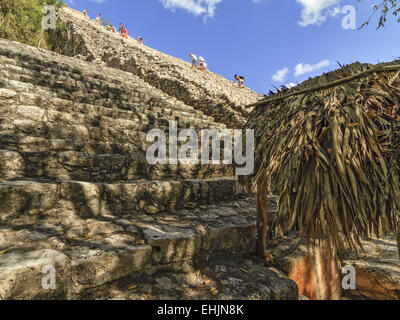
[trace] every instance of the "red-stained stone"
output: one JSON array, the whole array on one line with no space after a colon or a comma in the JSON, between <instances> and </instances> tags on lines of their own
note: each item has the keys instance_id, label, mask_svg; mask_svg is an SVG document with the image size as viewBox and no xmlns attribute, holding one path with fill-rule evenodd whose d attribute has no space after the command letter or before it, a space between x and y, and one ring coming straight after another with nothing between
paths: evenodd
<instances>
[{"instance_id":1,"label":"red-stained stone","mask_svg":"<svg viewBox=\"0 0 400 320\"><path fill-rule=\"evenodd\" d=\"M299 287L299 294L307 297L313 300L336 300L341 298L341 278L338 260L336 251L332 252L329 246L325 242L321 246L311 247L307 250L307 245L305 240L298 241L293 237L289 237L272 243L271 250L275 259L275 265L285 272Z\"/></svg>"}]
</instances>

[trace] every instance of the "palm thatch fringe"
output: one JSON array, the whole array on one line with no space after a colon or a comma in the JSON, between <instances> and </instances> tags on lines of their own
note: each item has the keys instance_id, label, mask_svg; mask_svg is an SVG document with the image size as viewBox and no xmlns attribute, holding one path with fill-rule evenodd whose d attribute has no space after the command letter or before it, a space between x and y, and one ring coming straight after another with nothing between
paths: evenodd
<instances>
[{"instance_id":1,"label":"palm thatch fringe","mask_svg":"<svg viewBox=\"0 0 400 320\"><path fill-rule=\"evenodd\" d=\"M250 115L246 128L255 129L256 143L255 157L256 165L255 174L247 179L248 187L254 190L258 185L270 190L279 196L279 208L272 225L273 234L279 236L290 230L298 230L300 235L313 240L327 238L334 247L339 247L342 239L352 248L361 248L361 239L368 236L392 233L397 231L399 222L400 190L400 64L382 65L358 72L366 65L355 64L306 82L287 95L269 98L264 103L260 103Z\"/></svg>"}]
</instances>

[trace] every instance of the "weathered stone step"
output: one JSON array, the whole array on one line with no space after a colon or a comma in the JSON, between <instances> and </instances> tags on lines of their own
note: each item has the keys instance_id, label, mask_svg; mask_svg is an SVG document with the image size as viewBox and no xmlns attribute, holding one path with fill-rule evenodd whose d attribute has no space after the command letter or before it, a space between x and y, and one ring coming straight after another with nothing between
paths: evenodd
<instances>
[{"instance_id":1,"label":"weathered stone step","mask_svg":"<svg viewBox=\"0 0 400 320\"><path fill-rule=\"evenodd\" d=\"M0 179L21 179L25 178L59 180L74 180L96 182L105 182L109 183L135 181L139 180L194 179L204 179L222 177L228 177L233 175L233 168L223 165L204 165L200 164L196 165L181 164L175 165L150 165L147 160L145 152L139 152L123 154L100 154L92 155L77 151L55 152L18 152L0 149Z\"/></svg>"},{"instance_id":2,"label":"weathered stone step","mask_svg":"<svg viewBox=\"0 0 400 320\"><path fill-rule=\"evenodd\" d=\"M49 139L60 139L84 141L118 143L123 142L134 143L139 138L143 138L143 132L140 132L132 130L121 130L110 128L94 127L87 125L87 126L62 123L41 122L32 120L9 120L5 118L0 118L0 135L11 135L15 136L22 135L28 135L34 137L45 137Z\"/></svg>"},{"instance_id":3,"label":"weathered stone step","mask_svg":"<svg viewBox=\"0 0 400 320\"><path fill-rule=\"evenodd\" d=\"M51 121L51 116L58 120L62 120L71 121L71 117L77 117L76 120L85 121L89 123L95 123L99 121L99 117L103 116L108 125L117 126L121 123L132 121L136 122L135 126L149 124L152 128L157 125L157 121L178 120L181 126L187 127L189 123L200 128L206 128L212 126L223 128L225 127L210 121L209 117L203 115L199 116L188 112L153 106L148 107L142 104L126 102L125 105L121 100L117 106L118 110L109 108L114 106L109 99L103 100L96 100L97 104L95 105L76 103L63 99L54 98L52 91L47 91L40 87L29 84L28 88L23 82L10 80L3 80L0 86L7 90L16 89L32 92L40 92L40 95L23 92L16 93L13 99L8 99L7 103L14 106L10 109L16 109L31 108L32 110L23 111L19 113L26 116L45 112L43 111L35 112L34 108L42 108L49 116L48 121ZM7 92L3 91L3 95L11 95L13 90ZM7 110L7 107L3 112L14 112L19 110ZM58 114L62 111L63 115ZM5 101L1 104L5 105Z\"/></svg>"},{"instance_id":4,"label":"weathered stone step","mask_svg":"<svg viewBox=\"0 0 400 320\"><path fill-rule=\"evenodd\" d=\"M182 270L169 270L139 277L129 277L109 285L87 291L83 299L98 300L166 300L217 300L221 301L244 300L259 300L263 301L274 300L300 300L296 284L275 268L266 267L257 259L249 255L241 257L233 256L228 253L221 253L214 257L205 264L184 265Z\"/></svg>"},{"instance_id":5,"label":"weathered stone step","mask_svg":"<svg viewBox=\"0 0 400 320\"><path fill-rule=\"evenodd\" d=\"M37 137L26 135L16 135L0 134L0 179L13 179L26 177L35 178L58 179L68 179L100 182L129 181L141 179L184 179L192 177L196 179L202 179L233 175L233 167L226 165L205 164L191 165L180 164L176 165L167 164L150 165L146 158L146 153L150 143L146 142L145 134L138 132L135 140L131 144L127 142L123 144L117 143L93 142L82 140L74 140L52 139L43 138L39 133ZM210 148L210 159L212 154ZM223 148L220 155L223 155Z\"/></svg>"},{"instance_id":6,"label":"weathered stone step","mask_svg":"<svg viewBox=\"0 0 400 320\"><path fill-rule=\"evenodd\" d=\"M153 142L146 142L146 137L147 133L139 131L123 129L116 129L109 127L96 127L88 125L69 124L64 122L56 123L43 121L25 120L10 120L6 118L0 117L0 136L29 136L41 138L71 140L98 142L117 143L121 143L122 142L137 145L142 145L145 151ZM164 131L168 137L168 123L163 126L159 125L158 129L164 130Z\"/></svg>"},{"instance_id":7,"label":"weathered stone step","mask_svg":"<svg viewBox=\"0 0 400 320\"><path fill-rule=\"evenodd\" d=\"M122 142L141 146L141 150L147 150L151 143L146 141L147 132L154 128L163 130L168 137L169 128L169 123L168 119L159 118L154 120L152 125L143 122L120 119L116 119L109 117L97 116L90 114L72 114L55 111L34 106L14 105L10 105L0 110L0 137L5 138L1 140L2 145L6 146L9 141L11 148L5 148L8 150L17 150L19 140L13 139L12 136L22 136L26 135L38 138L55 139L105 142L115 144ZM184 122L180 119L176 120L178 126L178 130L185 128L190 128L196 130L200 138L200 131L204 128L198 123ZM209 127L221 130L226 130L222 128Z\"/></svg>"},{"instance_id":8,"label":"weathered stone step","mask_svg":"<svg viewBox=\"0 0 400 320\"><path fill-rule=\"evenodd\" d=\"M178 209L193 207L203 204L232 200L239 196L244 194L244 190L235 179L219 178L218 179L200 180L137 181L139 182L109 184L105 183L91 183L76 181L44 181L27 180L5 181L0 182L0 223L11 223L15 225L27 223L35 223L50 220L57 217L59 212L65 209L71 210L81 217L93 217L101 215L107 215L120 216L125 214L136 215L140 213L157 214L163 212L173 212Z\"/></svg>"},{"instance_id":9,"label":"weathered stone step","mask_svg":"<svg viewBox=\"0 0 400 320\"><path fill-rule=\"evenodd\" d=\"M144 152L147 150L146 137L146 133L138 133L137 140L133 143L113 143L89 141L85 140L49 139L42 137L35 137L27 135L0 135L0 149L19 152L33 153L36 152L65 152L72 151L83 152L89 155L110 154L134 154Z\"/></svg>"},{"instance_id":10,"label":"weathered stone step","mask_svg":"<svg viewBox=\"0 0 400 320\"><path fill-rule=\"evenodd\" d=\"M211 267L222 266L213 270L231 277L232 281L245 275L240 269L248 268L248 277L256 277L264 285L255 291L254 298L259 294L266 299L297 299L297 288L295 284L277 271L266 271L255 263L249 263L239 257L253 251L255 240L255 218L254 199L248 198L228 203L223 202L218 205L207 205L191 210L180 210L173 214L162 214L155 216L138 215L112 216L97 216L91 219L81 219L71 210L58 210L58 218L41 225L3 225L0 229L0 249L3 253L0 257L0 296L4 299L76 299L84 297L94 288L99 294L99 286L110 286L117 280L139 281L145 276L158 275L165 271L171 271L187 273L198 267L204 276L212 276ZM55 267L57 285L55 290L46 290L42 288L43 270L45 266ZM235 256L236 262L225 258L225 270L221 260L213 259L203 268L202 263L211 257L221 254ZM222 285L219 289L218 297L222 298L231 292L225 291ZM225 289L234 289L227 283Z\"/></svg>"},{"instance_id":11,"label":"weathered stone step","mask_svg":"<svg viewBox=\"0 0 400 320\"><path fill-rule=\"evenodd\" d=\"M61 82L53 81L62 86L62 82L65 81L65 85L69 86L69 89L76 89L76 85L81 86L88 90L99 90L105 87L111 88L110 92L114 94L120 94L129 89L139 94L143 97L150 92L154 94L158 93L160 97L167 97L165 94L131 74L121 74L122 78L118 79L114 78L116 72L111 72L111 79L109 73L106 74L102 73L104 69L92 64L83 64L78 60L65 57L61 60L59 56L51 56L52 52L46 52L42 50L38 51L40 54L32 55L29 49L25 50L14 50L11 48L4 48L0 46L0 60L2 63L2 70L19 75L35 76L42 80L52 81L48 78L52 78ZM122 81L128 78L135 81L128 82ZM50 83L45 81L42 83ZM66 64L67 60L70 63Z\"/></svg>"},{"instance_id":12,"label":"weathered stone step","mask_svg":"<svg viewBox=\"0 0 400 320\"><path fill-rule=\"evenodd\" d=\"M158 113L146 116L146 114L136 114L136 119L116 118L102 115L102 107L99 114L87 113L87 114L76 112L73 107L67 111L56 111L52 105L47 106L21 105L10 105L0 111L0 117L10 120L31 120L41 122L56 123L72 125L80 125L88 127L113 128L124 130L140 131L147 132L155 128L168 131L169 121L176 121L179 128L187 128L189 127L200 130L204 128L208 128L210 124L206 121L198 120L192 117L188 118L177 113L175 116L168 116Z\"/></svg>"},{"instance_id":13,"label":"weathered stone step","mask_svg":"<svg viewBox=\"0 0 400 320\"><path fill-rule=\"evenodd\" d=\"M98 74L91 74L97 69L90 65L89 66L76 59L67 58L76 67L71 67L63 62L56 63L49 57L46 57L47 52L39 51L43 54L39 56L41 60L36 56L31 56L21 52L2 47L0 42L0 53L4 55L1 59L7 62L13 62L10 64L4 63L2 67L8 77L13 77L21 81L21 78L17 72L25 72L24 79L43 84L47 83L55 86L55 88L66 85L63 80L67 79L69 83L68 89L75 89L78 83L86 89L83 92L79 90L74 95L75 98L83 95L86 90L95 90L102 95L106 94L115 98L114 92L126 92L121 96L132 96L132 91L138 92L133 96L143 103L148 100L147 105L153 105L155 103L159 105L171 105L172 109L177 108L183 111L187 110L191 113L195 113L201 117L202 113L177 101L167 96L161 91L152 87L138 78L129 73L109 69L106 75L112 79L104 77L104 71L97 70ZM40 64L47 64L49 68L58 68L50 72L40 71ZM56 78L61 69L65 73L59 81L46 80L51 76ZM82 77L84 72L86 81L72 81L75 85L71 83L71 79ZM89 75L97 80L96 85L92 79L88 79L86 74L88 69L90 69ZM121 82L121 75L131 79ZM7 68L12 68L16 68L15 72L7 72ZM121 84L133 83L136 85L127 87ZM61 93L68 96L68 90L60 90ZM18 66L14 66L17 60L24 68ZM28 78L30 68L35 69ZM74 71L75 76L67 74L72 71ZM109 87L113 83L119 86ZM53 55L51 58L60 58ZM148 93L142 93L143 89ZM13 59L17 58L23 61ZM32 63L32 58L35 63Z\"/></svg>"},{"instance_id":14,"label":"weathered stone step","mask_svg":"<svg viewBox=\"0 0 400 320\"><path fill-rule=\"evenodd\" d=\"M84 101L88 100L88 95L94 95L91 100L95 100L96 106L108 108L115 106L122 110L132 109L138 112L148 113L150 111L156 111L171 115L176 113L185 116L205 120L203 121L213 122L212 117L206 116L201 112L185 105L181 103L175 103L162 97L157 99L141 97L139 93L135 93L129 90L129 95L125 96L125 100L120 97L115 101L108 95L103 93L111 91L115 88L103 88L102 91L95 91L94 93L90 90L85 91L84 94L80 92ZM33 75L27 78L27 72L24 68L25 72L23 78L10 71L2 75L8 79L2 79L0 86L6 88L13 89L24 95L20 99L20 103L31 104L33 102L50 104L44 99L45 97L49 100L56 100L58 91L53 88L57 86L51 80L47 84L38 80L37 76ZM72 102L80 98L75 94L71 92L68 98L68 93L64 92L63 96L70 99L57 99L58 107L63 100L65 100L65 105L75 105L80 102ZM21 91L27 91L29 88L30 94ZM7 64L3 69L7 69ZM40 92L39 95L34 93ZM1 65L0 72L1 74Z\"/></svg>"},{"instance_id":15,"label":"weathered stone step","mask_svg":"<svg viewBox=\"0 0 400 320\"><path fill-rule=\"evenodd\" d=\"M136 134L135 139L133 142L114 143L98 141L93 141L77 139L70 140L66 139L59 139L45 138L41 136L37 137L22 134L16 135L4 134L0 134L0 149L19 152L33 153L38 152L65 152L72 151L83 152L89 155L110 154L134 154L147 152L150 142L146 142L146 133L142 132L132 132L132 134ZM201 150L201 146L199 146L199 153ZM180 141L178 145L182 145ZM223 147L221 142L221 148ZM221 155L223 151L221 150Z\"/></svg>"},{"instance_id":16,"label":"weathered stone step","mask_svg":"<svg viewBox=\"0 0 400 320\"><path fill-rule=\"evenodd\" d=\"M109 129L102 131L89 130L81 126L53 126L46 123L38 123L31 121L8 121L0 118L0 149L14 154L2 162L5 168L15 167L14 173L5 169L5 174L18 175L22 172L40 174L61 173L67 174L68 170L89 171L82 176L88 177L92 176L96 178L99 174L109 172L120 177L131 177L136 174L143 174L142 178L151 177L158 179L163 179L168 176L173 177L177 174L185 178L190 174L203 177L225 174L231 177L232 165L222 165L224 150L224 144L220 144L221 165L212 164L206 165L201 161L200 156L204 150L202 145L199 145L198 154L198 165L186 165L182 163L175 165L150 165L147 160L148 147L154 142L146 140L146 134L141 132L127 131L116 131ZM210 147L208 159L212 159L213 151ZM122 145L117 141L126 141ZM178 147L185 143L179 142ZM102 164L99 169L98 164ZM8 164L13 158L12 163Z\"/></svg>"}]
</instances>

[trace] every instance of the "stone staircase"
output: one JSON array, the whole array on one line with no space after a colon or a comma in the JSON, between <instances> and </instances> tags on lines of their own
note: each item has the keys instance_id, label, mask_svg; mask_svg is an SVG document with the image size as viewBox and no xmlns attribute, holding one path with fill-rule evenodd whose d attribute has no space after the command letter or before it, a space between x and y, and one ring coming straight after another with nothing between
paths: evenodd
<instances>
[{"instance_id":1,"label":"stone staircase","mask_svg":"<svg viewBox=\"0 0 400 320\"><path fill-rule=\"evenodd\" d=\"M151 142L146 141L146 132L155 128L168 131L169 120L176 120L179 129L188 128L197 130L211 128L226 129L226 125L206 114L202 110L170 96L132 73L34 48L22 44L0 40L0 299L74 299L99 296L101 288L106 289L114 285L116 281L157 278L161 272L177 273L219 256L218 252L241 255L252 251L255 237L255 200L248 197L233 176L232 167L227 165L149 165L146 159L146 151ZM288 278L262 267L264 280L271 284L271 288L261 290L259 297L265 299L297 298L297 286ZM47 265L56 269L57 285L53 291L42 287L43 269Z\"/></svg>"},{"instance_id":2,"label":"stone staircase","mask_svg":"<svg viewBox=\"0 0 400 320\"><path fill-rule=\"evenodd\" d=\"M59 13L67 29L59 38L60 45L55 46L55 50L64 55L72 56L133 73L153 86L182 102L215 118L218 122L227 124L232 128L241 128L251 110L245 107L263 98L264 97L247 88L240 89L230 81L210 71L203 72L193 69L189 63L160 52L144 45L139 45L136 40L130 38L126 40L119 36L119 34L108 31L94 22L83 18L82 13L69 8L65 8Z\"/></svg>"},{"instance_id":3,"label":"stone staircase","mask_svg":"<svg viewBox=\"0 0 400 320\"><path fill-rule=\"evenodd\" d=\"M174 105L166 95L131 74L109 69L99 71L97 66L92 64L87 68L82 67L83 62L75 59L67 59L42 52L40 56L35 49L15 44L11 47L3 40L0 44L1 62L0 71L2 78L1 83L2 107L0 122L0 143L3 166L0 175L3 179L18 180L17 184L9 181L1 186L2 190L17 189L24 194L34 189L39 193L32 197L42 199L48 192L47 188L31 188L40 180L49 180L45 186L55 190L61 187L60 200L65 198L64 186L80 192L71 192L77 197L74 202L85 201L85 189L97 203L113 201L113 197L128 192L137 194L142 202L136 206L129 198L119 204L129 211L134 207L151 213L183 207L197 201L211 201L214 195L222 198L234 194L236 180L227 178L232 170L227 166L179 165L151 166L147 163L145 153L150 143L146 142L146 132L153 128L168 129L168 120L177 120L179 128L226 128L200 112L179 102ZM210 192L222 185L227 187L227 192ZM155 197L162 199L157 205L150 203ZM55 193L50 193L51 198L56 202ZM9 200L6 205L15 208ZM29 183L20 183L30 178ZM24 203L19 204L27 210ZM40 196L40 189L45 194Z\"/></svg>"}]
</instances>

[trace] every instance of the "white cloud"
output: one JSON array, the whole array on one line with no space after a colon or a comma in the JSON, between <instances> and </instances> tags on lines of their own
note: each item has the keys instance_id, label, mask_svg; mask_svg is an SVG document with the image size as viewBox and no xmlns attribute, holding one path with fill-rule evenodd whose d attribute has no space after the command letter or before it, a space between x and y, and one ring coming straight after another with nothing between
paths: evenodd
<instances>
[{"instance_id":1,"label":"white cloud","mask_svg":"<svg viewBox=\"0 0 400 320\"><path fill-rule=\"evenodd\" d=\"M289 70L288 68L284 68L279 70L272 76L272 80L276 82L284 82L284 81L286 77L289 72Z\"/></svg>"},{"instance_id":2,"label":"white cloud","mask_svg":"<svg viewBox=\"0 0 400 320\"><path fill-rule=\"evenodd\" d=\"M205 19L213 17L216 13L217 5L224 0L159 0L160 3L167 9L174 11L178 9L186 10L196 16L201 16L202 14ZM264 2L264 0L251 0L252 3L256 4ZM92 1L107 1L105 0L89 0Z\"/></svg>"},{"instance_id":3,"label":"white cloud","mask_svg":"<svg viewBox=\"0 0 400 320\"><path fill-rule=\"evenodd\" d=\"M288 83L284 86L290 89L296 87L297 85L296 84L291 82L292 83Z\"/></svg>"},{"instance_id":4,"label":"white cloud","mask_svg":"<svg viewBox=\"0 0 400 320\"><path fill-rule=\"evenodd\" d=\"M323 60L318 63L313 65L300 63L295 68L295 75L296 77L301 75L315 71L328 66L330 65L330 61L328 60Z\"/></svg>"},{"instance_id":5,"label":"white cloud","mask_svg":"<svg viewBox=\"0 0 400 320\"><path fill-rule=\"evenodd\" d=\"M210 18L214 16L216 11L217 4L223 1L221 0L159 0L164 7L173 11L176 9L182 9L188 11L196 16L202 15L206 18Z\"/></svg>"},{"instance_id":6,"label":"white cloud","mask_svg":"<svg viewBox=\"0 0 400 320\"><path fill-rule=\"evenodd\" d=\"M301 14L302 20L298 23L304 27L310 25L320 25L325 22L328 16L332 16L333 17L337 16L340 12L338 5L340 4L341 0L295 0L303 6L303 9Z\"/></svg>"}]
</instances>

